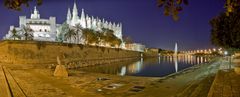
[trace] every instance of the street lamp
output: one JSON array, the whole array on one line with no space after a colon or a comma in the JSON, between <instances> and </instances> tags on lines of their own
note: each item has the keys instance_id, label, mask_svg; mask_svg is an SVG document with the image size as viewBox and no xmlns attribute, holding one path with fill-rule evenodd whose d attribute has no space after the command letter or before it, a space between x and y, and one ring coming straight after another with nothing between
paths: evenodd
<instances>
[{"instance_id":1,"label":"street lamp","mask_svg":"<svg viewBox=\"0 0 240 97\"><path fill-rule=\"evenodd\" d=\"M228 52L226 51L224 51L224 55L227 56L228 54Z\"/></svg>"}]
</instances>

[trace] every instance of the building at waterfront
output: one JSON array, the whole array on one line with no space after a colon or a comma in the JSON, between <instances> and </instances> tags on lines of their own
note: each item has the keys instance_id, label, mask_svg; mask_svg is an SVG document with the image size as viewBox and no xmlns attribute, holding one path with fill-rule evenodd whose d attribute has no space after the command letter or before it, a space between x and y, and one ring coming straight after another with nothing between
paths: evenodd
<instances>
[{"instance_id":1,"label":"building at waterfront","mask_svg":"<svg viewBox=\"0 0 240 97\"><path fill-rule=\"evenodd\" d=\"M67 43L84 44L85 39L82 38L83 32L79 31L77 35L71 36L71 38L66 39L66 34L68 33L69 29L73 29L75 32L77 27L80 27L80 29L90 29L94 31L91 33L97 32L104 33L103 29L111 30L116 37L122 41L121 45L120 43L120 48L125 49L136 51L140 51L143 52L145 47L144 45L138 44L137 43L133 44L128 44L127 47L126 47L122 37L122 24L105 20L106 19L101 19L97 17L91 16L85 13L84 9L81 10L81 12L80 17L78 13L80 11L78 10L76 2L74 2L73 9L68 8L68 10L66 13L66 18L65 22L61 24L57 24L56 21L56 17L50 17L46 19L40 17L40 13L36 7L34 7L34 10L29 18L26 16L19 16L19 27L11 26L10 25L10 29L3 39L8 40L30 40L41 41L62 42ZM107 44L103 43L101 45L101 42L99 46L112 47ZM31 39L27 39L30 35Z\"/></svg>"},{"instance_id":2,"label":"building at waterfront","mask_svg":"<svg viewBox=\"0 0 240 97\"><path fill-rule=\"evenodd\" d=\"M70 26L74 26L79 25L83 28L86 29L84 28L92 29L96 31L102 31L103 28L108 29L113 31L115 36L116 36L120 39L122 40L122 25L121 23L117 23L98 18L99 17L89 16L89 15L85 13L84 9L81 10L81 14L79 17L78 12L79 12L77 6L75 2L72 10L72 13L69 7L68 9L66 21L66 23L70 25Z\"/></svg>"},{"instance_id":3,"label":"building at waterfront","mask_svg":"<svg viewBox=\"0 0 240 97\"><path fill-rule=\"evenodd\" d=\"M29 18L28 18L25 16L19 16L19 27L10 26L10 29L4 38L5 39L14 39L12 38L19 40L24 40L26 36L25 33L29 33L29 35L32 35L33 39L33 40L42 41L55 41L56 37L56 30L57 26L56 21L56 17L49 17L49 19L46 19L40 18L40 14L36 7L35 6L33 13L31 13L31 17ZM14 30L16 30L18 38L15 38L12 32ZM30 32L26 32L25 28L26 29L31 29L31 31Z\"/></svg>"},{"instance_id":4,"label":"building at waterfront","mask_svg":"<svg viewBox=\"0 0 240 97\"><path fill-rule=\"evenodd\" d=\"M128 50L136 51L143 52L144 52L145 48L146 48L145 45L138 43L132 43L130 44L125 44L125 48Z\"/></svg>"}]
</instances>

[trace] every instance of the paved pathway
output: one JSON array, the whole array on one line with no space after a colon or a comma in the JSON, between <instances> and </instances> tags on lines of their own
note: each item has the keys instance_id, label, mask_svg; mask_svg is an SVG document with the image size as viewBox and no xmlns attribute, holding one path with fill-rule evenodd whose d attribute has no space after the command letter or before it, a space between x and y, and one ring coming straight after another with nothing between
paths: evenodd
<instances>
[{"instance_id":1,"label":"paved pathway","mask_svg":"<svg viewBox=\"0 0 240 97\"><path fill-rule=\"evenodd\" d=\"M208 94L208 97L240 97L240 75L237 75L232 68L229 68L229 63L225 61L225 63L223 60L223 63L221 67L220 66L220 70L217 74L212 85L210 90Z\"/></svg>"},{"instance_id":2,"label":"paved pathway","mask_svg":"<svg viewBox=\"0 0 240 97\"><path fill-rule=\"evenodd\" d=\"M0 64L0 97L12 97L12 95L10 91L10 88L7 81L5 73L2 66Z\"/></svg>"},{"instance_id":3,"label":"paved pathway","mask_svg":"<svg viewBox=\"0 0 240 97\"><path fill-rule=\"evenodd\" d=\"M10 72L9 69L8 69L5 67L1 65L0 66L0 97L26 97L26 95L21 88Z\"/></svg>"},{"instance_id":4,"label":"paved pathway","mask_svg":"<svg viewBox=\"0 0 240 97\"><path fill-rule=\"evenodd\" d=\"M26 95L22 89L19 84L12 75L10 71L10 70L5 67L3 67L4 72L5 70L6 77L10 87L11 92L13 96L14 97L26 97Z\"/></svg>"}]
</instances>

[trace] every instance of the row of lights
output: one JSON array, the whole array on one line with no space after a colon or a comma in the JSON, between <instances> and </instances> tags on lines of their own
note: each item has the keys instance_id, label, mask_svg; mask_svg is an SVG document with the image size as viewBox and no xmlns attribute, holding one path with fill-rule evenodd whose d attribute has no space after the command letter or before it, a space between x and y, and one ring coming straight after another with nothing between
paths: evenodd
<instances>
[{"instance_id":1,"label":"row of lights","mask_svg":"<svg viewBox=\"0 0 240 97\"><path fill-rule=\"evenodd\" d=\"M182 53L208 53L217 52L217 51L222 54L223 54L223 51L222 50L224 49L220 48L218 49L214 48L212 49L208 49L198 50L186 51L182 51Z\"/></svg>"}]
</instances>

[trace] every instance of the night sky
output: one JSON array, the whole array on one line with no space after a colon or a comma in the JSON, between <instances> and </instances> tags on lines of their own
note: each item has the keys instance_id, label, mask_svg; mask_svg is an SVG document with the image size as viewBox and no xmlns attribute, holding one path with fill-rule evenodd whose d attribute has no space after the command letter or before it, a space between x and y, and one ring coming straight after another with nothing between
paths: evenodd
<instances>
[{"instance_id":1,"label":"night sky","mask_svg":"<svg viewBox=\"0 0 240 97\"><path fill-rule=\"evenodd\" d=\"M78 5L79 13L79 17L81 12L81 8L84 8L86 13L92 16L97 16L100 18L104 18L109 21L121 22L123 25L123 35L132 37L132 39L136 42L144 44L148 47L153 47L157 48L170 49L172 50L174 47L174 43L177 42L180 50L200 49L205 48L213 47L210 41L210 29L209 20L215 16L217 16L220 12L224 11L223 7L224 3L223 0L189 0L189 5L184 7L183 11L180 15L180 20L176 22L170 17L163 16L163 9L157 7L157 0L76 0ZM68 6L72 9L74 0L43 0L43 4L37 7L40 12L42 18L48 18L49 16L53 16L57 17L57 23L63 23L64 20L66 20L67 10ZM9 26L12 25L18 26L18 16L25 15L30 18L30 13L33 9L36 3L31 3L31 6L27 8L24 5L22 11L15 11L7 9L3 5L3 0L1 0L0 13L0 36L1 38L6 34L9 29Z\"/></svg>"}]
</instances>

